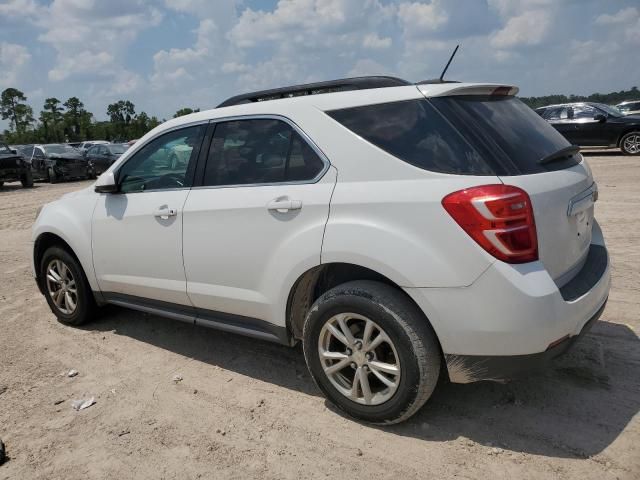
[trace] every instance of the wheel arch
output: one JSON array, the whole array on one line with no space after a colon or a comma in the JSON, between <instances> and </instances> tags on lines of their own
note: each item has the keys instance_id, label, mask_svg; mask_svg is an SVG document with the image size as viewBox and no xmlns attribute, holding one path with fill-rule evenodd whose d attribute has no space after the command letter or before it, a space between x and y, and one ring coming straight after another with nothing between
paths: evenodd
<instances>
[{"instance_id":1,"label":"wheel arch","mask_svg":"<svg viewBox=\"0 0 640 480\"><path fill-rule=\"evenodd\" d=\"M99 290L93 285L91 276L93 271L91 268L88 269L83 260L68 240L56 232L48 231L43 231L35 238L33 246L33 262L36 281L40 292L44 294L44 287L40 273L40 265L43 256L46 250L54 246L58 246L66 251L77 261L81 268L86 280L87 280L97 302L102 303L99 297Z\"/></svg>"},{"instance_id":2,"label":"wheel arch","mask_svg":"<svg viewBox=\"0 0 640 480\"><path fill-rule=\"evenodd\" d=\"M425 313L410 295L405 292L397 282L378 272L367 267L350 263L335 262L317 265L309 269L301 275L293 285L289 293L286 308L286 323L287 329L294 340L302 339L302 332L306 315L317 298L330 289L347 282L358 280L371 280L386 284L398 290L421 312L425 320L434 331L442 355L442 350L437 331Z\"/></svg>"},{"instance_id":3,"label":"wheel arch","mask_svg":"<svg viewBox=\"0 0 640 480\"><path fill-rule=\"evenodd\" d=\"M58 246L64 249L77 260L82 267L82 264L71 246L63 238L56 234L51 232L43 232L34 240L33 257L33 261L37 284L42 294L44 294L44 287L40 273L40 265L44 254L46 250L54 246Z\"/></svg>"},{"instance_id":4,"label":"wheel arch","mask_svg":"<svg viewBox=\"0 0 640 480\"><path fill-rule=\"evenodd\" d=\"M618 148L621 148L622 142L623 137L626 135L633 132L636 132L640 134L640 125L636 126L630 127L625 129L619 136L616 144Z\"/></svg>"}]
</instances>

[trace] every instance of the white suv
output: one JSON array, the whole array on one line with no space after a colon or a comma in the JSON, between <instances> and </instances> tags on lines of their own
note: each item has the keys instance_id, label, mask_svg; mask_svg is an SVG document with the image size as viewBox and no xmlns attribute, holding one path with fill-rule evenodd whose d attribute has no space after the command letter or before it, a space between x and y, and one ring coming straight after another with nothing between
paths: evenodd
<instances>
[{"instance_id":1,"label":"white suv","mask_svg":"<svg viewBox=\"0 0 640 480\"><path fill-rule=\"evenodd\" d=\"M514 97L516 87L465 83L413 84L390 77L368 77L287 88L233 97L217 108L170 120L145 135L90 187L43 206L33 228L33 264L37 283L57 318L73 326L94 318L97 306L110 303L201 325L291 345L302 340L307 365L318 386L333 403L353 416L372 423L394 423L408 418L425 403L442 375L454 382L507 379L540 366L564 351L601 316L610 288L609 260L602 234L593 214L598 192L588 165L577 150L539 116ZM185 154L185 162L169 161L176 148Z\"/></svg>"}]
</instances>

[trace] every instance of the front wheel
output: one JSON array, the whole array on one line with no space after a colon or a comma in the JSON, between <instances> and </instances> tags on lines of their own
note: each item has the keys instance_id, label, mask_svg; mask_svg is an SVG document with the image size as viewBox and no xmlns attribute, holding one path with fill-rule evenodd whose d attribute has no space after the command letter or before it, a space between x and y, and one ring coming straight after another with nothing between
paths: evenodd
<instances>
[{"instance_id":1,"label":"front wheel","mask_svg":"<svg viewBox=\"0 0 640 480\"><path fill-rule=\"evenodd\" d=\"M55 246L46 250L40 264L40 280L43 285L46 299L52 311L60 322L71 325L80 325L88 321L93 316L96 306L91 289L87 281L81 266L76 258L60 247Z\"/></svg>"},{"instance_id":2,"label":"front wheel","mask_svg":"<svg viewBox=\"0 0 640 480\"><path fill-rule=\"evenodd\" d=\"M620 143L620 147L624 155L640 155L640 131L635 131L626 134L621 138Z\"/></svg>"},{"instance_id":3,"label":"front wheel","mask_svg":"<svg viewBox=\"0 0 640 480\"><path fill-rule=\"evenodd\" d=\"M48 171L49 182L52 184L57 183L58 181L58 177L54 169L53 168L49 168Z\"/></svg>"},{"instance_id":4,"label":"front wheel","mask_svg":"<svg viewBox=\"0 0 640 480\"><path fill-rule=\"evenodd\" d=\"M441 361L440 349L434 332L421 311L399 290L381 283L370 281L354 281L337 286L324 294L315 302L306 318L303 333L303 343L305 358L314 381L332 403L355 418L377 424L392 424L406 420L419 410L432 394L439 377Z\"/></svg>"},{"instance_id":5,"label":"front wheel","mask_svg":"<svg viewBox=\"0 0 640 480\"><path fill-rule=\"evenodd\" d=\"M21 183L24 189L25 188L32 188L34 184L33 177L31 170L27 170L21 177Z\"/></svg>"}]
</instances>

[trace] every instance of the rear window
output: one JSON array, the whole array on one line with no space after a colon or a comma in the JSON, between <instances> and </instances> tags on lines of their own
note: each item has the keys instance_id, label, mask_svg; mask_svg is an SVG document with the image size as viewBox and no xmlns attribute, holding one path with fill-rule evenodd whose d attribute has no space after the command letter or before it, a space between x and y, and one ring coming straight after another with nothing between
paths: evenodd
<instances>
[{"instance_id":1,"label":"rear window","mask_svg":"<svg viewBox=\"0 0 640 480\"><path fill-rule=\"evenodd\" d=\"M504 96L473 96L436 97L428 100L412 100L344 109L327 112L330 116L361 137L403 161L427 170L452 174L477 175L517 175L537 173L567 168L579 162L579 156L542 165L537 163L543 158L569 145L566 139L537 114L518 99Z\"/></svg>"},{"instance_id":2,"label":"rear window","mask_svg":"<svg viewBox=\"0 0 640 480\"><path fill-rule=\"evenodd\" d=\"M473 144L494 167L497 175L518 175L539 173L567 168L579 163L580 156L576 155L568 159L551 162L541 165L540 160L570 145L568 141L547 122L517 98L506 96L453 96L431 98L430 102L455 125L459 132Z\"/></svg>"},{"instance_id":3,"label":"rear window","mask_svg":"<svg viewBox=\"0 0 640 480\"><path fill-rule=\"evenodd\" d=\"M425 100L404 101L343 109L327 112L331 117L361 137L399 159L425 170L454 174L483 175L491 175L493 171L476 150Z\"/></svg>"}]
</instances>

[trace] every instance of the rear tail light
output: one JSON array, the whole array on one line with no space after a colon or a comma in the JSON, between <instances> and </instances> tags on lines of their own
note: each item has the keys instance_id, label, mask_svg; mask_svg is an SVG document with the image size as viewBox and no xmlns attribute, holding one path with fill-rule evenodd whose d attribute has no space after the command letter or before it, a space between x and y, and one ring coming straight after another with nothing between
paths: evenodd
<instances>
[{"instance_id":1,"label":"rear tail light","mask_svg":"<svg viewBox=\"0 0 640 480\"><path fill-rule=\"evenodd\" d=\"M479 245L496 258L509 263L524 263L538 260L537 237L534 217L530 199L527 193L522 189L512 186L498 184L470 188L449 194L442 201L443 206L453 218Z\"/></svg>"}]
</instances>

